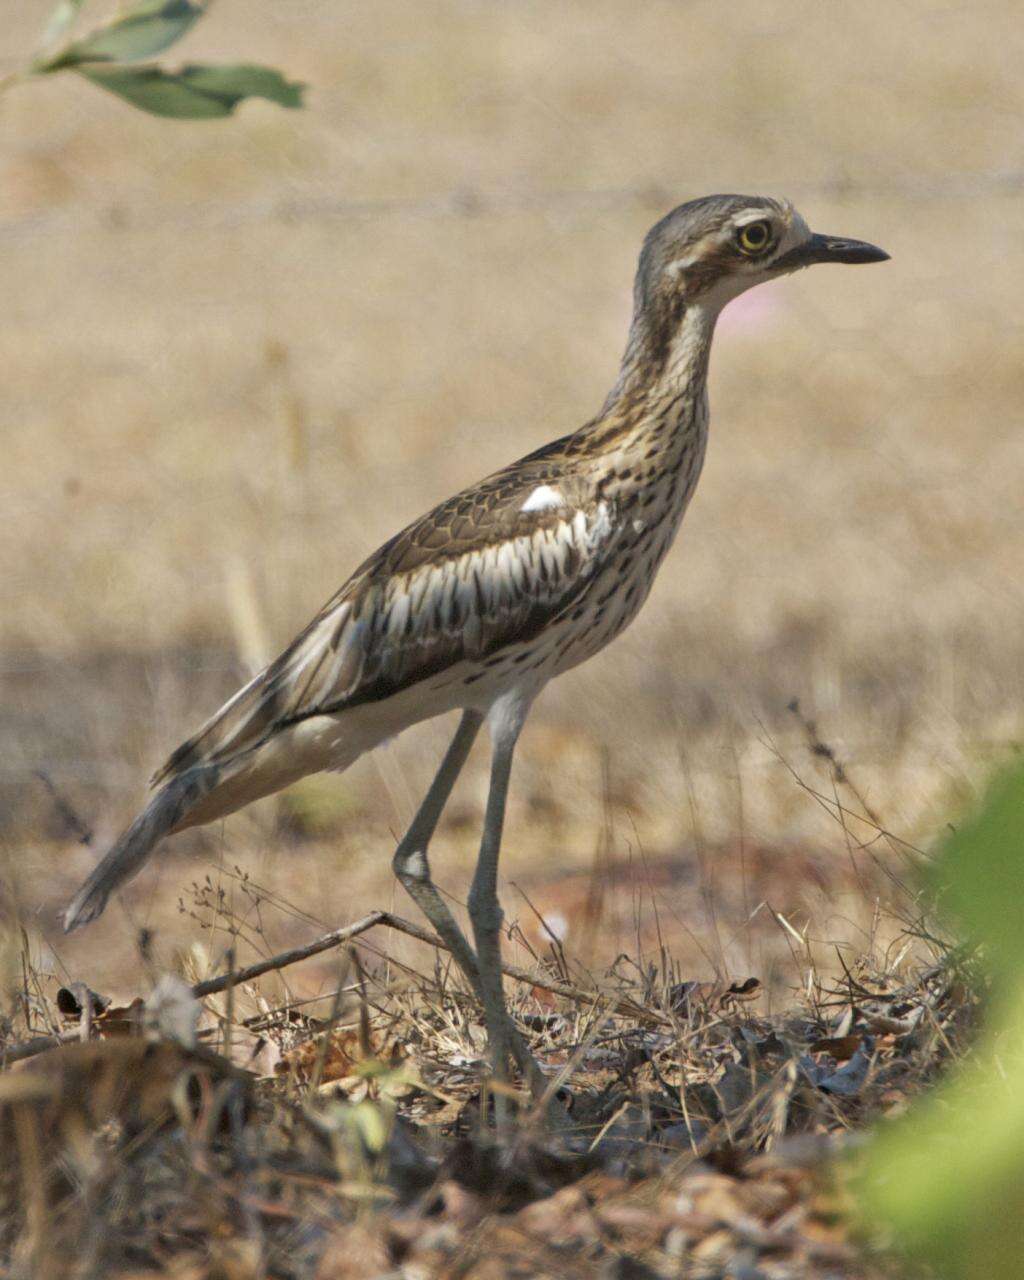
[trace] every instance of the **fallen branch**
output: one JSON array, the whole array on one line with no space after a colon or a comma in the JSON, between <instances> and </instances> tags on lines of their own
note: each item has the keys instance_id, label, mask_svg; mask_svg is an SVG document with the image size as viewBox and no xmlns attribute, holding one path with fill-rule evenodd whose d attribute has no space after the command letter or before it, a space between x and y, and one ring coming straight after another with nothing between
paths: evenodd
<instances>
[{"instance_id":1,"label":"fallen branch","mask_svg":"<svg viewBox=\"0 0 1024 1280\"><path fill-rule=\"evenodd\" d=\"M248 966L195 984L191 993L197 998L215 994L273 971L277 971L341 945L377 926L394 929L439 950L450 951L445 942L427 930L389 912L378 910L351 924L330 932L305 945L291 949ZM669 1025L670 1021L665 1015L628 999L583 990L569 983L533 973L512 964L502 964L502 972L514 980L581 1004L592 1005L606 1004L609 1011L655 1025ZM0 1052L0 1064L6 1065L35 1056L51 1048L79 1040L82 1033L77 1029L52 1036L43 1036Z\"/></svg>"},{"instance_id":2,"label":"fallen branch","mask_svg":"<svg viewBox=\"0 0 1024 1280\"><path fill-rule=\"evenodd\" d=\"M245 982L271 971L278 970L342 944L378 925L396 930L428 945L446 952L450 950L442 940L427 930L387 911L379 910L371 913L359 921L327 934L304 946L292 949L243 969L201 982L193 987L193 994L198 998L224 990L229 986ZM644 1007L631 1000L585 991L569 983L533 973L512 964L502 964L502 972L508 977L578 1003L594 1005L607 1003L610 1011L651 1023L665 1025L670 1021L661 1013Z\"/></svg>"},{"instance_id":3,"label":"fallen branch","mask_svg":"<svg viewBox=\"0 0 1024 1280\"><path fill-rule=\"evenodd\" d=\"M231 986L250 981L268 972L278 970L340 945L365 932L375 925L394 921L388 912L374 911L355 923L333 931L304 946L294 948L244 968L195 984L192 988L193 995L198 998L218 993Z\"/></svg>"}]
</instances>

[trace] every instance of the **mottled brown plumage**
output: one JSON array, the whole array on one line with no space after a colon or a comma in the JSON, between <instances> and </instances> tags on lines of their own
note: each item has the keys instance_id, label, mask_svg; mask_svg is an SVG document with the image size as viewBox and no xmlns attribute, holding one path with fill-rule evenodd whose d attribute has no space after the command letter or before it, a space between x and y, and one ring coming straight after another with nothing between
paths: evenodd
<instances>
[{"instance_id":1,"label":"mottled brown plumage","mask_svg":"<svg viewBox=\"0 0 1024 1280\"><path fill-rule=\"evenodd\" d=\"M417 721L461 708L463 720L430 792L395 856L396 873L442 935L485 1005L497 1071L512 1051L526 1070L532 1069L503 1009L498 954L497 857L512 751L532 700L547 681L596 653L627 626L645 600L699 478L707 436L706 378L711 339L720 309L745 288L817 261L880 261L885 255L867 244L812 235L790 205L759 197L717 196L680 206L652 228L643 245L634 292L634 316L619 376L600 413L578 431L548 445L441 503L371 555L283 653L213 716L154 776L157 795L104 859L64 915L69 929L96 917L112 891L136 871L162 835L218 817L316 770L346 768L358 755ZM489 720L495 745L491 792L470 906L477 946L475 954L431 883L425 850L452 786L484 718Z\"/></svg>"}]
</instances>

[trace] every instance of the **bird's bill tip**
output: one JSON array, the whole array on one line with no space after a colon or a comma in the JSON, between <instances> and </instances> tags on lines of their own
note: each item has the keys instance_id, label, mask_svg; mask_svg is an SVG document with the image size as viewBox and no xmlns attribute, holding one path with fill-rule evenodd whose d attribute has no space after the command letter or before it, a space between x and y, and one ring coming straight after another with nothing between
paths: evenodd
<instances>
[{"instance_id":1,"label":"bird's bill tip","mask_svg":"<svg viewBox=\"0 0 1024 1280\"><path fill-rule=\"evenodd\" d=\"M889 260L890 254L871 243L849 238L817 234L813 234L804 247L807 257L807 264L832 262L850 264L874 263Z\"/></svg>"}]
</instances>

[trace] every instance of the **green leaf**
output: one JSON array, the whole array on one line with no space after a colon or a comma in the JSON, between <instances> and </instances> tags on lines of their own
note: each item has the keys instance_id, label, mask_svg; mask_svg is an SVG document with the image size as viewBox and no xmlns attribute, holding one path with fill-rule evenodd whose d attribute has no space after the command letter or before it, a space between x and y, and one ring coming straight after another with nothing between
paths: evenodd
<instances>
[{"instance_id":1,"label":"green leaf","mask_svg":"<svg viewBox=\"0 0 1024 1280\"><path fill-rule=\"evenodd\" d=\"M859 1193L865 1226L886 1225L896 1245L906 1254L932 1265L945 1280L1017 1280L1024 1243L1024 984L1020 985L994 1009L993 1025L968 1062L930 1096L917 1100L904 1117L878 1129L854 1184Z\"/></svg>"},{"instance_id":2,"label":"green leaf","mask_svg":"<svg viewBox=\"0 0 1024 1280\"><path fill-rule=\"evenodd\" d=\"M246 97L259 97L293 109L302 106L302 85L287 81L276 69L240 64L223 66L187 65L174 73L156 66L136 67L77 66L73 70L95 84L117 95L143 111L162 117L200 119L227 117Z\"/></svg>"},{"instance_id":3,"label":"green leaf","mask_svg":"<svg viewBox=\"0 0 1024 1280\"><path fill-rule=\"evenodd\" d=\"M51 46L68 32L81 8L83 0L60 0L52 14L43 37L43 47Z\"/></svg>"},{"instance_id":4,"label":"green leaf","mask_svg":"<svg viewBox=\"0 0 1024 1280\"><path fill-rule=\"evenodd\" d=\"M180 73L195 91L219 97L230 103L230 110L246 97L259 97L287 108L301 108L304 85L288 81L276 69L250 64L207 65L199 64L185 66Z\"/></svg>"},{"instance_id":5,"label":"green leaf","mask_svg":"<svg viewBox=\"0 0 1024 1280\"><path fill-rule=\"evenodd\" d=\"M164 50L181 38L204 12L203 8L189 0L150 0L120 18L74 42L37 67L38 71L48 72L95 62L131 62L152 56Z\"/></svg>"},{"instance_id":6,"label":"green leaf","mask_svg":"<svg viewBox=\"0 0 1024 1280\"><path fill-rule=\"evenodd\" d=\"M1022 899L1022 867L1024 863L1024 770L1018 769L999 778L991 787L981 810L963 823L945 845L935 871L942 905L957 915L975 940L986 943L986 959L995 974L1024 973L1024 903Z\"/></svg>"},{"instance_id":7,"label":"green leaf","mask_svg":"<svg viewBox=\"0 0 1024 1280\"><path fill-rule=\"evenodd\" d=\"M385 1150L393 1119L391 1111L372 1101L366 1099L350 1107L347 1118L351 1128L358 1136L368 1152L374 1155L379 1155Z\"/></svg>"},{"instance_id":8,"label":"green leaf","mask_svg":"<svg viewBox=\"0 0 1024 1280\"><path fill-rule=\"evenodd\" d=\"M982 944L982 957L993 979L984 1034L958 1068L928 1096L917 1100L903 1118L879 1127L867 1151L857 1184L865 1226L886 1226L895 1245L911 1258L928 1263L946 1280L1017 1280L1024 1247L1024 850L1024 770L1019 768L996 779L980 808L946 842L933 873L942 906L958 917L974 942Z\"/></svg>"}]
</instances>

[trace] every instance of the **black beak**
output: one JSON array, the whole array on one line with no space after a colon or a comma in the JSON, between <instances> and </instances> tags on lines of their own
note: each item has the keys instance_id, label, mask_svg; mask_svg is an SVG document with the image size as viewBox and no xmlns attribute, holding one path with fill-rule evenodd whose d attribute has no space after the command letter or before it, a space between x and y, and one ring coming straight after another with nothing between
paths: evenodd
<instances>
[{"instance_id":1,"label":"black beak","mask_svg":"<svg viewBox=\"0 0 1024 1280\"><path fill-rule=\"evenodd\" d=\"M887 261L890 255L883 250L869 243L852 239L817 234L813 234L811 238L787 253L774 264L775 269L786 271L795 270L818 263L834 263L857 264Z\"/></svg>"}]
</instances>

